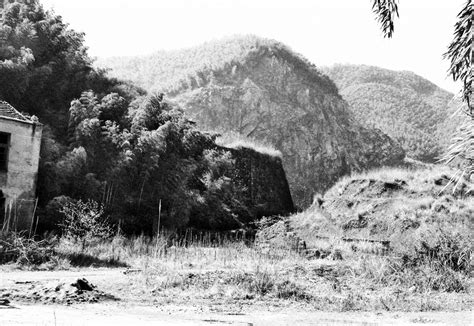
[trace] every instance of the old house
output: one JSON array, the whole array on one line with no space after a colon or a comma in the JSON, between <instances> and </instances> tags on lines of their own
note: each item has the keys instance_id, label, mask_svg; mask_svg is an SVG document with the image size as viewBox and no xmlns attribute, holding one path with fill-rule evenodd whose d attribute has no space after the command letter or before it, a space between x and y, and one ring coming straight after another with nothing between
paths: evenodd
<instances>
[{"instance_id":1,"label":"old house","mask_svg":"<svg viewBox=\"0 0 474 326\"><path fill-rule=\"evenodd\" d=\"M5 227L14 228L20 230L28 229L32 224L36 202L36 183L40 152L42 130L42 126L35 117L31 118L25 116L19 112L9 104L0 100L0 213L0 226Z\"/></svg>"}]
</instances>

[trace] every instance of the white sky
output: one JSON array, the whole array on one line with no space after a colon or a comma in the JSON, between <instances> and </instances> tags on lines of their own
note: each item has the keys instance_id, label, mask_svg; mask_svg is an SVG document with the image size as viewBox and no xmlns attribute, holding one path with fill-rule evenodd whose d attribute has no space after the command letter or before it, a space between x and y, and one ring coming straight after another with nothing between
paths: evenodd
<instances>
[{"instance_id":1,"label":"white sky","mask_svg":"<svg viewBox=\"0 0 474 326\"><path fill-rule=\"evenodd\" d=\"M40 0L48 8L52 8L68 22L72 28L86 33L86 43L92 56L100 57L147 54L159 50L167 50L193 46L209 40L236 34L253 34L278 40L288 45L318 66L340 63L369 64L396 70L410 70L428 79L447 90L457 93L460 87L447 78L448 63L441 58L452 38L456 16L466 0L399 0L400 19L396 21L394 38L385 40L371 10L372 0L137 0Z\"/></svg>"}]
</instances>

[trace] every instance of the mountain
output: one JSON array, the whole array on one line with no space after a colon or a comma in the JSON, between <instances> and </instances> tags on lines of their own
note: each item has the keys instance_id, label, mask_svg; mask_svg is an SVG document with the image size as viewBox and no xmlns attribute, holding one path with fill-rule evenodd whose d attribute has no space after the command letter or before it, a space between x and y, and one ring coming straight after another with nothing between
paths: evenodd
<instances>
[{"instance_id":1,"label":"mountain","mask_svg":"<svg viewBox=\"0 0 474 326\"><path fill-rule=\"evenodd\" d=\"M401 147L381 131L366 128L356 121L333 81L302 56L295 53L279 42L252 36L244 36L209 42L197 47L174 52L159 52L153 55L133 58L115 58L99 61L98 65L111 68L110 75L121 78L128 78L150 91L165 92L167 97L182 106L190 117L205 129L223 133L231 132L269 143L281 152L295 203L300 207L307 207L311 202L314 194L325 191L342 175L379 166L400 164L405 155Z\"/></svg>"},{"instance_id":2,"label":"mountain","mask_svg":"<svg viewBox=\"0 0 474 326\"><path fill-rule=\"evenodd\" d=\"M452 122L450 117L454 111L453 94L444 90L427 80L409 71L394 71L377 67L364 65L336 65L322 69L337 85L342 96L348 103L357 121L367 127L378 128L400 143L410 157L427 162L434 162L442 153L448 143L456 124L455 118Z\"/></svg>"}]
</instances>

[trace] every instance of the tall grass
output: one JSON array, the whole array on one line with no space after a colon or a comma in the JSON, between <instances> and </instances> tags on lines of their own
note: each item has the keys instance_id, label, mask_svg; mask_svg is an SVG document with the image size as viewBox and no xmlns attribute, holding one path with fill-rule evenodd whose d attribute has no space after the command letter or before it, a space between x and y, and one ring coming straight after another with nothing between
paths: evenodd
<instances>
[{"instance_id":1,"label":"tall grass","mask_svg":"<svg viewBox=\"0 0 474 326\"><path fill-rule=\"evenodd\" d=\"M54 246L54 252L50 254L50 259L56 259L56 263L48 266L54 269L66 269L78 267L126 267L127 282L120 284L117 296L146 302L184 304L192 300L211 302L215 304L222 301L243 304L269 303L279 305L284 301L307 305L311 309L335 310L339 311L385 309L384 305L397 310L437 309L441 307L451 307L460 302L469 303L469 277L470 265L463 264L457 269L449 263L440 263L447 259L445 255L427 255L420 252L406 258L400 255L382 256L369 254L360 250L354 251L352 245L329 238L326 244L322 238L320 245L339 250L344 260L333 260L331 256L321 259L309 259L305 255L289 249L277 248L265 250L241 240L232 240L222 237L219 243L212 241L213 235L193 236L184 241L165 232L156 237L139 236L127 237L119 235L107 240L98 240L83 248L69 238L60 239ZM425 298L429 293L429 298L422 302L420 298ZM443 247L454 249L453 244ZM467 262L471 256L464 256Z\"/></svg>"}]
</instances>

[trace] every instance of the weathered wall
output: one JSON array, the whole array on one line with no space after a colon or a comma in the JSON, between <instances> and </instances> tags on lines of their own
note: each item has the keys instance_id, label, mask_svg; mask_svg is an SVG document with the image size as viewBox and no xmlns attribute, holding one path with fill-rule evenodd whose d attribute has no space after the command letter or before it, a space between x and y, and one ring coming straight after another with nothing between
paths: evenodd
<instances>
[{"instance_id":1,"label":"weathered wall","mask_svg":"<svg viewBox=\"0 0 474 326\"><path fill-rule=\"evenodd\" d=\"M11 222L19 229L25 229L29 228L32 220L35 203L36 193L36 186L42 131L42 125L0 118L0 132L10 133L10 143L8 159L8 172L0 172L0 189L4 194L6 205L12 204L12 209L11 214L12 218Z\"/></svg>"},{"instance_id":2,"label":"weathered wall","mask_svg":"<svg viewBox=\"0 0 474 326\"><path fill-rule=\"evenodd\" d=\"M281 158L261 153L249 148L240 147L235 149L229 149L234 159L238 175L237 176L246 188L246 193L251 202L257 219L265 216L282 215L286 215L295 211L294 206L285 172L283 166Z\"/></svg>"}]
</instances>

